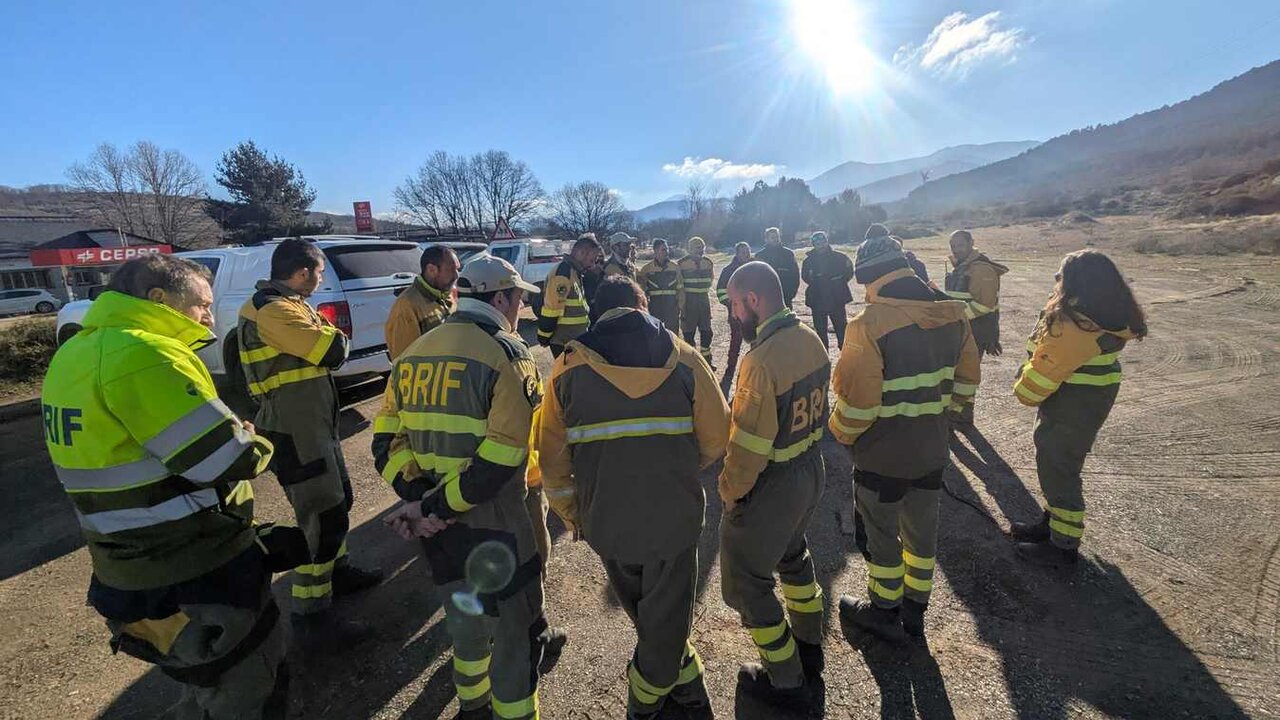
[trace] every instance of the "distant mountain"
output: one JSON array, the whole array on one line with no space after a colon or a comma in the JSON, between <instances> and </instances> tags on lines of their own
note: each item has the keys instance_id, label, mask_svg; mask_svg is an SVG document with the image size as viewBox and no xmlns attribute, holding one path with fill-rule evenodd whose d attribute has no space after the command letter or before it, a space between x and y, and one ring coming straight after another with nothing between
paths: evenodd
<instances>
[{"instance_id":1,"label":"distant mountain","mask_svg":"<svg viewBox=\"0 0 1280 720\"><path fill-rule=\"evenodd\" d=\"M1080 198L1095 198L1146 188L1157 189L1172 202L1216 209L1224 188L1242 199L1230 207L1242 209L1271 207L1275 188L1263 167L1280 159L1280 60L1252 70L1185 101L1131 117L1116 124L1084 128L1053 139L1016 157L933 181L913 191L904 205L904 211L935 213L984 207L1000 203L1045 202L1052 205Z\"/></svg>"},{"instance_id":2,"label":"distant mountain","mask_svg":"<svg viewBox=\"0 0 1280 720\"><path fill-rule=\"evenodd\" d=\"M678 219L686 216L685 199L681 196L676 196L631 212L636 223L642 223L666 219Z\"/></svg>"},{"instance_id":3,"label":"distant mountain","mask_svg":"<svg viewBox=\"0 0 1280 720\"><path fill-rule=\"evenodd\" d=\"M900 199L907 193L896 194L906 181L902 176L914 176L915 184L906 188L907 192L920 184L920 171L929 170L931 178L972 169L1015 156L1037 146L1038 141L1010 141L984 144L973 144L948 147L926 156L879 163L847 162L837 166L808 181L811 191L820 198L836 195L846 189L860 189L887 180L895 181L871 191L880 197L869 202L885 202Z\"/></svg>"}]
</instances>

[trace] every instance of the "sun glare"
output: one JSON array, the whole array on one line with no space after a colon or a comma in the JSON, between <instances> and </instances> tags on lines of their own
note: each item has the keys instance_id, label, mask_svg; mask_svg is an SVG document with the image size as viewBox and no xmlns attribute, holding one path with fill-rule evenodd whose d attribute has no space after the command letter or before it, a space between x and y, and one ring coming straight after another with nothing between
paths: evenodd
<instances>
[{"instance_id":1,"label":"sun glare","mask_svg":"<svg viewBox=\"0 0 1280 720\"><path fill-rule=\"evenodd\" d=\"M790 0L792 28L797 44L822 70L832 90L838 94L858 95L872 89L875 85L876 65L874 57L860 40L870 30L865 26L855 0Z\"/></svg>"}]
</instances>

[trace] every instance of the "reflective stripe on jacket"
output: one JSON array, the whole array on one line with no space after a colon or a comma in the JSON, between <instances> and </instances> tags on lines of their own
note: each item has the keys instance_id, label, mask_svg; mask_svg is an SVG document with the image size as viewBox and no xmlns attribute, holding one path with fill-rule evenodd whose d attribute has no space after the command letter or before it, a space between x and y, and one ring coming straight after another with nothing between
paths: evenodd
<instances>
[{"instance_id":1,"label":"reflective stripe on jacket","mask_svg":"<svg viewBox=\"0 0 1280 720\"><path fill-rule=\"evenodd\" d=\"M711 291L714 277L714 264L710 259L704 256L700 258L690 255L680 260L677 266L681 277L681 290L687 303L689 298L705 299Z\"/></svg>"},{"instance_id":2,"label":"reflective stripe on jacket","mask_svg":"<svg viewBox=\"0 0 1280 720\"><path fill-rule=\"evenodd\" d=\"M499 318L468 310L468 304L480 302L464 298L456 312L437 329L417 339L396 361L385 391L383 405L374 422L373 453L376 470L404 501L421 501L423 513L458 522L426 542L434 573L444 571L448 576L435 576L437 584L461 578L468 552L485 537L475 531L487 528L513 534L531 546L522 550L521 563L537 553L532 548L532 530L524 507L525 487L523 468L527 457L533 413L541 401L542 382L527 347L520 338L498 324Z\"/></svg>"},{"instance_id":3,"label":"reflective stripe on jacket","mask_svg":"<svg viewBox=\"0 0 1280 720\"><path fill-rule=\"evenodd\" d=\"M190 580L226 563L252 544L252 489L247 481L264 470L271 454L271 443L246 431L237 417L218 399L211 377L193 349L213 341L208 329L166 306L116 292L106 292L94 301L84 319L84 329L57 350L44 381L42 400L46 443L57 474L72 503L88 546L95 575L105 584L124 591L148 589Z\"/></svg>"},{"instance_id":4,"label":"reflective stripe on jacket","mask_svg":"<svg viewBox=\"0 0 1280 720\"><path fill-rule=\"evenodd\" d=\"M762 473L778 468L785 473L785 466L815 446L822 436L827 416L827 397L831 368L825 347L814 331L801 323L791 311L785 309L761 323L756 339L742 361L732 405L732 422L729 446L719 481L720 494L725 503L733 503L749 493Z\"/></svg>"},{"instance_id":5,"label":"reflective stripe on jacket","mask_svg":"<svg viewBox=\"0 0 1280 720\"><path fill-rule=\"evenodd\" d=\"M551 276L547 279L541 307L539 311L537 336L540 344L562 346L585 331L589 324L589 308L586 298L581 274L570 260L566 259L560 262Z\"/></svg>"},{"instance_id":6,"label":"reflective stripe on jacket","mask_svg":"<svg viewBox=\"0 0 1280 720\"><path fill-rule=\"evenodd\" d=\"M388 355L394 361L416 338L441 324L453 310L453 298L447 293L443 293L430 285L419 275L394 301L385 324L385 333Z\"/></svg>"},{"instance_id":7,"label":"reflective stripe on jacket","mask_svg":"<svg viewBox=\"0 0 1280 720\"><path fill-rule=\"evenodd\" d=\"M1122 371L1119 356L1128 341L1136 336L1129 330L1114 332L1099 328L1086 318L1085 322L1095 329L1085 329L1068 319L1056 324L1050 333L1040 321L1027 344L1028 359L1020 367L1014 386L1015 394L1024 405L1037 406L1059 390L1065 384L1086 387L1107 387L1121 383Z\"/></svg>"},{"instance_id":8,"label":"reflective stripe on jacket","mask_svg":"<svg viewBox=\"0 0 1280 720\"><path fill-rule=\"evenodd\" d=\"M907 267L887 274L867 286L866 306L848 325L845 344L836 366L833 382L836 397L829 429L840 443L852 446L856 468L883 476L909 480L918 479L945 466L949 457L947 409L960 409L972 400L980 379L979 354L965 315L965 304L940 298Z\"/></svg>"},{"instance_id":9,"label":"reflective stripe on jacket","mask_svg":"<svg viewBox=\"0 0 1280 720\"><path fill-rule=\"evenodd\" d=\"M697 473L723 455L728 436L728 409L710 369L694 349L635 309L615 309L604 315L591 332L568 346L555 365L544 405L538 443L545 492L551 506L568 524L582 528L583 536L602 557L629 562L649 562L672 557L696 544L702 528L706 500ZM582 341L615 323L633 323L638 331L621 336L639 346L645 343L644 333L661 332L670 336L672 352L659 367L637 367L612 363Z\"/></svg>"},{"instance_id":10,"label":"reflective stripe on jacket","mask_svg":"<svg viewBox=\"0 0 1280 720\"><path fill-rule=\"evenodd\" d=\"M301 424L322 418L327 422L336 413L337 397L330 373L345 362L349 346L348 337L324 319L299 295L281 284L269 281L259 281L258 290L240 310L238 331L240 360L250 393L261 402L261 408L254 421L263 429L290 433Z\"/></svg>"}]
</instances>

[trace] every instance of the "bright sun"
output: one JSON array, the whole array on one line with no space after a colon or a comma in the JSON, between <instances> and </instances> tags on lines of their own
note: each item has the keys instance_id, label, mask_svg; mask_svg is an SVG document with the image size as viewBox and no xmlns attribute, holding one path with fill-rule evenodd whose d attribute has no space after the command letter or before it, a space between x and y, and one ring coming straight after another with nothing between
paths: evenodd
<instances>
[{"instance_id":1,"label":"bright sun","mask_svg":"<svg viewBox=\"0 0 1280 720\"><path fill-rule=\"evenodd\" d=\"M862 43L861 38L867 30L854 0L790 0L792 29L798 44L823 71L832 90L838 94L858 95L870 90L875 84L876 65L874 57Z\"/></svg>"}]
</instances>

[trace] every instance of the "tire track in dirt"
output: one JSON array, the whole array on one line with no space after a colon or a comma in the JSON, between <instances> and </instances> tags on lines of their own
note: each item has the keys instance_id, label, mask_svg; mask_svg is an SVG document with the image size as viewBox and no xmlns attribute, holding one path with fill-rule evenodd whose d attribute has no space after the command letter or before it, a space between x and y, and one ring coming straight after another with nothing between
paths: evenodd
<instances>
[{"instance_id":1,"label":"tire track in dirt","mask_svg":"<svg viewBox=\"0 0 1280 720\"><path fill-rule=\"evenodd\" d=\"M1280 620L1280 537L1277 537L1270 548L1255 598L1256 602L1253 621L1264 647L1269 653L1269 657L1272 662L1280 661L1280 640L1277 636L1277 625Z\"/></svg>"}]
</instances>

